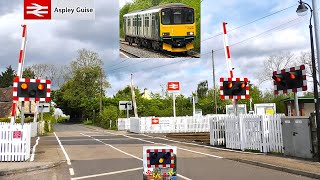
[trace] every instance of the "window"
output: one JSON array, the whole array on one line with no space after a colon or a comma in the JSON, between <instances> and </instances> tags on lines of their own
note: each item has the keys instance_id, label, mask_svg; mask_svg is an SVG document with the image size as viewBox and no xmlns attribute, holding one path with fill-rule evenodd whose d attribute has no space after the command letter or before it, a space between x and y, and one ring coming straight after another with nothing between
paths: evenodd
<instances>
[{"instance_id":1,"label":"window","mask_svg":"<svg viewBox=\"0 0 320 180\"><path fill-rule=\"evenodd\" d=\"M144 25L145 27L149 27L149 17L145 17Z\"/></svg>"},{"instance_id":2,"label":"window","mask_svg":"<svg viewBox=\"0 0 320 180\"><path fill-rule=\"evenodd\" d=\"M152 15L152 27L155 27L155 15Z\"/></svg>"},{"instance_id":3,"label":"window","mask_svg":"<svg viewBox=\"0 0 320 180\"><path fill-rule=\"evenodd\" d=\"M166 25L173 24L193 24L194 22L194 10L191 8L166 8L168 9L163 9L161 12L162 24Z\"/></svg>"}]
</instances>

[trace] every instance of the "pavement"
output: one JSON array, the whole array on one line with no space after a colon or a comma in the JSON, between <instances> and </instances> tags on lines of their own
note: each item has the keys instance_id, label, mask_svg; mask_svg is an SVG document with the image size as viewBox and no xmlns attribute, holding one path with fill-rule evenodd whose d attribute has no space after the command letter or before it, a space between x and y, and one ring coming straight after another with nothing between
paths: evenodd
<instances>
[{"instance_id":1,"label":"pavement","mask_svg":"<svg viewBox=\"0 0 320 180\"><path fill-rule=\"evenodd\" d=\"M178 179L194 180L230 179L245 180L252 179L267 180L271 179L298 180L320 179L320 163L297 159L279 156L272 156L259 153L255 153L227 150L174 139L169 139L160 135L147 135L135 134L123 131L111 131L96 127L84 125L56 125L54 134L40 138L35 155L34 162L28 162L0 163L0 179L6 180L21 179L50 179L54 180L59 179L63 180L92 179L133 180L142 179L142 146L151 146L172 145L177 147L177 165ZM32 144L36 144L34 138Z\"/></svg>"}]
</instances>

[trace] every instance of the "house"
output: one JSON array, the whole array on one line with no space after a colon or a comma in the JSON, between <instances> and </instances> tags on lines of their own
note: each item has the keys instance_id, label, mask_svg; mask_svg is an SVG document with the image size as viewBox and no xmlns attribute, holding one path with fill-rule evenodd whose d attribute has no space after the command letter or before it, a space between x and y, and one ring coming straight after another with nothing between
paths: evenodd
<instances>
[{"instance_id":1,"label":"house","mask_svg":"<svg viewBox=\"0 0 320 180\"><path fill-rule=\"evenodd\" d=\"M148 88L145 88L143 93L141 93L141 97L149 100L152 99L150 95L150 92L146 89Z\"/></svg>"},{"instance_id":2,"label":"house","mask_svg":"<svg viewBox=\"0 0 320 180\"><path fill-rule=\"evenodd\" d=\"M314 97L298 97L298 102L299 106L300 116L310 116L310 113L315 111ZM289 98L284 100L283 100L285 104L285 112L286 116L296 116L296 112L294 102L294 98Z\"/></svg>"},{"instance_id":3,"label":"house","mask_svg":"<svg viewBox=\"0 0 320 180\"><path fill-rule=\"evenodd\" d=\"M4 88L0 88L0 118L7 118L11 117L12 107L13 88L11 85L10 87ZM35 106L36 106L35 102L25 102L25 106L24 110L25 114L25 117L29 116L33 116L33 115L35 111ZM21 107L21 102L18 102L16 114L18 116L20 115Z\"/></svg>"},{"instance_id":4,"label":"house","mask_svg":"<svg viewBox=\"0 0 320 180\"><path fill-rule=\"evenodd\" d=\"M12 104L13 86L5 88L0 88L0 118L9 118L11 115Z\"/></svg>"}]
</instances>

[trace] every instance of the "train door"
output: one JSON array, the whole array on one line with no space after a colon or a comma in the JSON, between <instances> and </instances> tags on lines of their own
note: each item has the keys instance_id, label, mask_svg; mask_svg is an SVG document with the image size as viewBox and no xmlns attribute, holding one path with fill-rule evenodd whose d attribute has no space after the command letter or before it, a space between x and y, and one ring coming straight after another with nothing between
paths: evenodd
<instances>
[{"instance_id":1,"label":"train door","mask_svg":"<svg viewBox=\"0 0 320 180\"><path fill-rule=\"evenodd\" d=\"M152 39L156 39L157 38L156 31L155 15L155 14L156 13L152 13L151 28L151 37Z\"/></svg>"},{"instance_id":2,"label":"train door","mask_svg":"<svg viewBox=\"0 0 320 180\"><path fill-rule=\"evenodd\" d=\"M160 17L159 19L160 13L158 13L155 17L155 33L158 40L160 39Z\"/></svg>"}]
</instances>

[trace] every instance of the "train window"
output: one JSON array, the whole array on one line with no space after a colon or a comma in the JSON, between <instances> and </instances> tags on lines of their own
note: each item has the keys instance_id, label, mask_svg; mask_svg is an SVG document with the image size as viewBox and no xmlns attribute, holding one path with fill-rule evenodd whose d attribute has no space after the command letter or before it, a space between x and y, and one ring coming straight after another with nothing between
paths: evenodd
<instances>
[{"instance_id":1,"label":"train window","mask_svg":"<svg viewBox=\"0 0 320 180\"><path fill-rule=\"evenodd\" d=\"M193 9L186 9L185 12L185 22L186 24L190 24L194 23L194 13Z\"/></svg>"},{"instance_id":2,"label":"train window","mask_svg":"<svg viewBox=\"0 0 320 180\"><path fill-rule=\"evenodd\" d=\"M182 10L178 9L174 11L173 16L173 24L182 24Z\"/></svg>"},{"instance_id":3,"label":"train window","mask_svg":"<svg viewBox=\"0 0 320 180\"><path fill-rule=\"evenodd\" d=\"M149 26L149 17L145 17L145 19L144 26L147 27Z\"/></svg>"},{"instance_id":4,"label":"train window","mask_svg":"<svg viewBox=\"0 0 320 180\"><path fill-rule=\"evenodd\" d=\"M170 20L171 16L171 10L169 9L166 9L162 10L162 14L161 12L162 18L162 24L168 25L166 24L171 24Z\"/></svg>"}]
</instances>

